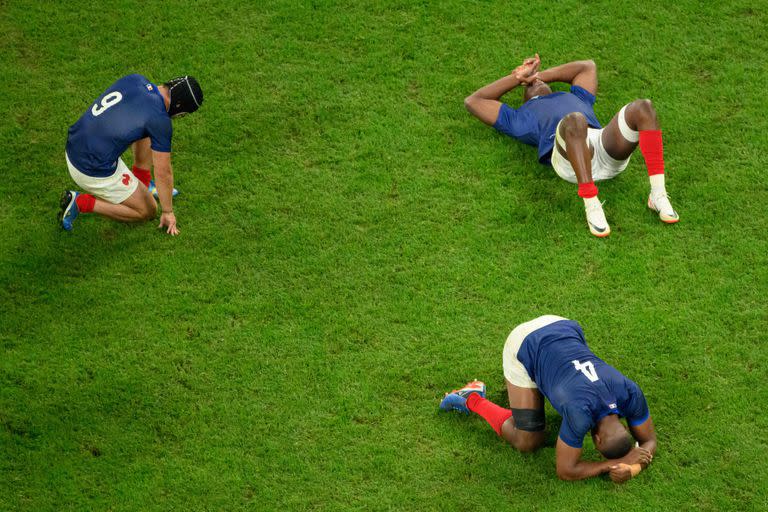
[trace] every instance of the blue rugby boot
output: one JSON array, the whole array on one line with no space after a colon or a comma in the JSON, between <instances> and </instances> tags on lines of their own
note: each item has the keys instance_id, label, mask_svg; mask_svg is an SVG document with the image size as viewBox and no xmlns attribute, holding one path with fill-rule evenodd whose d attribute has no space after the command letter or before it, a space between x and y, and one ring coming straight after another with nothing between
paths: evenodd
<instances>
[{"instance_id":1,"label":"blue rugby boot","mask_svg":"<svg viewBox=\"0 0 768 512\"><path fill-rule=\"evenodd\" d=\"M149 191L153 196L156 200L159 200L159 196L155 185L154 180L150 180L150 183L148 189ZM173 188L172 193L172 197L175 198L179 193L179 191L175 188Z\"/></svg>"},{"instance_id":2,"label":"blue rugby boot","mask_svg":"<svg viewBox=\"0 0 768 512\"><path fill-rule=\"evenodd\" d=\"M484 399L486 395L486 386L482 381L475 380L465 385L463 388L451 392L446 395L441 402L439 407L441 410L448 411L456 410L468 414L470 412L466 405L467 398L473 393L477 393Z\"/></svg>"},{"instance_id":3,"label":"blue rugby boot","mask_svg":"<svg viewBox=\"0 0 768 512\"><path fill-rule=\"evenodd\" d=\"M79 214L80 213L76 203L76 199L79 194L78 192L68 190L63 193L60 200L60 210L58 214L58 220L61 226L64 230L71 231L73 228L73 223Z\"/></svg>"}]
</instances>

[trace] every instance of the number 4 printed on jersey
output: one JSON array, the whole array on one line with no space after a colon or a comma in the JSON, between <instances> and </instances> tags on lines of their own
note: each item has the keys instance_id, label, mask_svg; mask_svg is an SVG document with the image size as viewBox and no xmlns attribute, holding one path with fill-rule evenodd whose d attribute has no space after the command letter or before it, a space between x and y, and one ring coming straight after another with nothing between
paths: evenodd
<instances>
[{"instance_id":1,"label":"number 4 printed on jersey","mask_svg":"<svg viewBox=\"0 0 768 512\"><path fill-rule=\"evenodd\" d=\"M591 382L596 382L599 378L596 373L593 363L589 361L582 363L577 360L572 361L577 371L581 371Z\"/></svg>"}]
</instances>

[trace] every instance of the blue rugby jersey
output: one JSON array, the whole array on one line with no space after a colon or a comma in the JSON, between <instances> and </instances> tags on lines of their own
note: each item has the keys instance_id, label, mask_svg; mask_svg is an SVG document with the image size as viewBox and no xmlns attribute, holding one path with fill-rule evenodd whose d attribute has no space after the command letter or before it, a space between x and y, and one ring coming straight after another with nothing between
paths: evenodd
<instances>
[{"instance_id":1,"label":"blue rugby jersey","mask_svg":"<svg viewBox=\"0 0 768 512\"><path fill-rule=\"evenodd\" d=\"M631 426L641 425L649 418L649 411L646 400L639 386L599 358L588 348L581 326L573 320L561 320L545 326L527 335L517 353L517 359L523 364L531 378L562 418L559 436L569 447L582 448L583 438L598 421L608 414L616 414L626 418Z\"/></svg>"},{"instance_id":2,"label":"blue rugby jersey","mask_svg":"<svg viewBox=\"0 0 768 512\"><path fill-rule=\"evenodd\" d=\"M555 92L551 94L534 98L526 102L517 109L512 108L503 103L496 122L493 128L524 143L538 147L538 156L539 162L549 166L551 154L555 143L555 131L558 123L566 115L573 112L580 112L585 115L589 126L595 128L602 128L595 115L593 108L596 99L593 94L579 86L571 86L570 92Z\"/></svg>"},{"instance_id":3,"label":"blue rugby jersey","mask_svg":"<svg viewBox=\"0 0 768 512\"><path fill-rule=\"evenodd\" d=\"M119 79L104 92L69 129L66 150L68 156L73 165L84 174L95 177L107 177L115 172L118 158L133 142L146 137L150 137L152 150L160 152L171 152L172 125L162 97L158 90L157 86L141 75L133 74Z\"/></svg>"}]
</instances>

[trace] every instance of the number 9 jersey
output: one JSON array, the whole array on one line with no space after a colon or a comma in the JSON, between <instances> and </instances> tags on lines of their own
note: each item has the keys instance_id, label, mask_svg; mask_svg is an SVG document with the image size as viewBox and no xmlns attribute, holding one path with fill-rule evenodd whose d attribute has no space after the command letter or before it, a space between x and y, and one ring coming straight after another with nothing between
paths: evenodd
<instances>
[{"instance_id":1,"label":"number 9 jersey","mask_svg":"<svg viewBox=\"0 0 768 512\"><path fill-rule=\"evenodd\" d=\"M93 177L109 177L116 171L118 159L133 142L148 137L151 141L151 149L160 152L171 152L172 124L162 96L155 85L142 75L134 74L119 79L104 92L69 129L66 147L66 153L73 166L84 174Z\"/></svg>"}]
</instances>

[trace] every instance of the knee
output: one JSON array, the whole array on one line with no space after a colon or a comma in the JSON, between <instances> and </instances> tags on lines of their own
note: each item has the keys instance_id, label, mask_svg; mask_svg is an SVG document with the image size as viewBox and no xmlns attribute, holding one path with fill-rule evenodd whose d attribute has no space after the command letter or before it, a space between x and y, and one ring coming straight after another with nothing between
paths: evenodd
<instances>
[{"instance_id":1,"label":"knee","mask_svg":"<svg viewBox=\"0 0 768 512\"><path fill-rule=\"evenodd\" d=\"M523 453L531 453L539 449L544 443L544 436L525 436L517 440L513 445L515 449Z\"/></svg>"},{"instance_id":2,"label":"knee","mask_svg":"<svg viewBox=\"0 0 768 512\"><path fill-rule=\"evenodd\" d=\"M464 99L464 105L467 110L468 111L474 115L476 111L477 102L477 98L474 94L469 96Z\"/></svg>"},{"instance_id":3,"label":"knee","mask_svg":"<svg viewBox=\"0 0 768 512\"><path fill-rule=\"evenodd\" d=\"M560 125L561 127L561 134L566 138L586 138L588 127L588 123L585 115L579 112L572 112L563 117Z\"/></svg>"},{"instance_id":4,"label":"knee","mask_svg":"<svg viewBox=\"0 0 768 512\"><path fill-rule=\"evenodd\" d=\"M648 121L656 121L657 116L651 100L649 99L639 99L632 102L632 109L640 119Z\"/></svg>"},{"instance_id":5,"label":"knee","mask_svg":"<svg viewBox=\"0 0 768 512\"><path fill-rule=\"evenodd\" d=\"M502 425L501 435L512 447L521 452L528 453L535 451L543 445L545 441L545 434L544 430L538 431L521 430L517 428L514 421L509 420Z\"/></svg>"}]
</instances>

